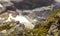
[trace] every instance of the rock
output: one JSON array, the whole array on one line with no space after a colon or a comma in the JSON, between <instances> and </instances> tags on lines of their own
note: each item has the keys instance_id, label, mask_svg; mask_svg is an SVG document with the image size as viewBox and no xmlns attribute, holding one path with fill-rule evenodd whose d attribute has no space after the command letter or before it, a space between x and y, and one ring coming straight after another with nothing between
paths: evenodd
<instances>
[{"instance_id":1,"label":"rock","mask_svg":"<svg viewBox=\"0 0 60 36\"><path fill-rule=\"evenodd\" d=\"M13 2L15 7L22 10L27 9L25 10L37 8L50 5L55 1L51 0L24 0L21 2L17 2L18 0L15 2L14 0Z\"/></svg>"},{"instance_id":2,"label":"rock","mask_svg":"<svg viewBox=\"0 0 60 36\"><path fill-rule=\"evenodd\" d=\"M13 6L7 6L6 8L6 12L7 10L16 11L16 8Z\"/></svg>"},{"instance_id":3,"label":"rock","mask_svg":"<svg viewBox=\"0 0 60 36\"><path fill-rule=\"evenodd\" d=\"M4 30L2 31L1 32L1 33L6 34L8 33L6 32L8 31Z\"/></svg>"},{"instance_id":4,"label":"rock","mask_svg":"<svg viewBox=\"0 0 60 36\"><path fill-rule=\"evenodd\" d=\"M58 14L53 18L60 18L60 14Z\"/></svg>"},{"instance_id":5,"label":"rock","mask_svg":"<svg viewBox=\"0 0 60 36\"><path fill-rule=\"evenodd\" d=\"M22 2L24 0L9 0L12 2Z\"/></svg>"},{"instance_id":6,"label":"rock","mask_svg":"<svg viewBox=\"0 0 60 36\"><path fill-rule=\"evenodd\" d=\"M34 26L25 16L19 15L21 16L16 16L14 19L15 21L19 21L20 23L25 25L26 28L33 29L34 27ZM23 22L23 20L24 20L24 21Z\"/></svg>"},{"instance_id":7,"label":"rock","mask_svg":"<svg viewBox=\"0 0 60 36\"><path fill-rule=\"evenodd\" d=\"M8 36L2 33L0 33L0 36Z\"/></svg>"},{"instance_id":8,"label":"rock","mask_svg":"<svg viewBox=\"0 0 60 36\"><path fill-rule=\"evenodd\" d=\"M6 11L6 7L11 6L14 4L9 1L11 0L0 0L0 13L5 12Z\"/></svg>"},{"instance_id":9,"label":"rock","mask_svg":"<svg viewBox=\"0 0 60 36\"><path fill-rule=\"evenodd\" d=\"M60 2L60 0L55 0L56 2Z\"/></svg>"},{"instance_id":10,"label":"rock","mask_svg":"<svg viewBox=\"0 0 60 36\"><path fill-rule=\"evenodd\" d=\"M6 9L1 3L0 6L0 13L6 10Z\"/></svg>"},{"instance_id":11,"label":"rock","mask_svg":"<svg viewBox=\"0 0 60 36\"><path fill-rule=\"evenodd\" d=\"M11 0L1 0L0 2L2 3L4 7L13 5L14 4L9 1Z\"/></svg>"}]
</instances>

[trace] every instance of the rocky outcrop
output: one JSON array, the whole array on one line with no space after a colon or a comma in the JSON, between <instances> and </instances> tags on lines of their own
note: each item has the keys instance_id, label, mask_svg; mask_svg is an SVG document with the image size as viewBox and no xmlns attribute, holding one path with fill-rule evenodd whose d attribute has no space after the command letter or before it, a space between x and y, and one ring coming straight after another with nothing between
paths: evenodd
<instances>
[{"instance_id":1,"label":"rocky outcrop","mask_svg":"<svg viewBox=\"0 0 60 36\"><path fill-rule=\"evenodd\" d=\"M39 7L51 5L54 1L52 0L25 0L21 2L17 2L11 1L13 2L15 7L19 9L27 9L28 10L29 9L33 9Z\"/></svg>"}]
</instances>

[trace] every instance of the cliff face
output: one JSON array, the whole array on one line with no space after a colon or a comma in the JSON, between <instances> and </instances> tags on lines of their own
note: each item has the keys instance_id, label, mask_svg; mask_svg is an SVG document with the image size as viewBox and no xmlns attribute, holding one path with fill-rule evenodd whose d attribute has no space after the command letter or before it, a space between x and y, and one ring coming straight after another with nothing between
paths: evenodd
<instances>
[{"instance_id":1,"label":"cliff face","mask_svg":"<svg viewBox=\"0 0 60 36\"><path fill-rule=\"evenodd\" d=\"M24 0L32 3L38 3L43 2L41 3L46 2L52 2L54 0Z\"/></svg>"},{"instance_id":2,"label":"cliff face","mask_svg":"<svg viewBox=\"0 0 60 36\"><path fill-rule=\"evenodd\" d=\"M13 2L15 7L19 9L33 9L39 7L51 5L54 1L52 0L24 0L19 2L15 1L16 2L12 1Z\"/></svg>"}]
</instances>

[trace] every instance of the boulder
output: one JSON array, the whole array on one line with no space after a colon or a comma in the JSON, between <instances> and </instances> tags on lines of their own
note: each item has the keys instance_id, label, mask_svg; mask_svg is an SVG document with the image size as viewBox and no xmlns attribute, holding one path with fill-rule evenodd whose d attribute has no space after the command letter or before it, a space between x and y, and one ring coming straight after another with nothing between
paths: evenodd
<instances>
[{"instance_id":1,"label":"boulder","mask_svg":"<svg viewBox=\"0 0 60 36\"><path fill-rule=\"evenodd\" d=\"M0 13L4 11L5 11L6 8L1 4L0 5Z\"/></svg>"},{"instance_id":2,"label":"boulder","mask_svg":"<svg viewBox=\"0 0 60 36\"><path fill-rule=\"evenodd\" d=\"M9 1L11 0L0 0L0 2L4 7L13 5L14 4Z\"/></svg>"},{"instance_id":3,"label":"boulder","mask_svg":"<svg viewBox=\"0 0 60 36\"><path fill-rule=\"evenodd\" d=\"M52 0L23 0L25 1L16 2L18 1L13 1L15 7L17 7L19 9L28 9L26 10L30 9L33 9L39 7L51 5L54 1Z\"/></svg>"}]
</instances>

